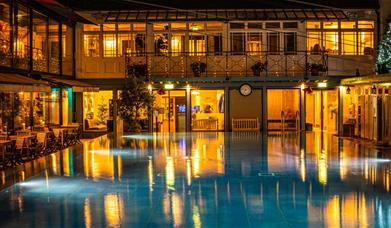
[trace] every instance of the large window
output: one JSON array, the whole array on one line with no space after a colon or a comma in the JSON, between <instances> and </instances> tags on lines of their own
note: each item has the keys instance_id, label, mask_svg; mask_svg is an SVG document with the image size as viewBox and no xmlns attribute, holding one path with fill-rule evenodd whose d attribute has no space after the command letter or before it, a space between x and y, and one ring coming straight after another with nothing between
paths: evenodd
<instances>
[{"instance_id":1,"label":"large window","mask_svg":"<svg viewBox=\"0 0 391 228\"><path fill-rule=\"evenodd\" d=\"M109 34L103 34L103 56L106 57L116 57L117 55L117 47L116 34L111 34L111 33Z\"/></svg>"},{"instance_id":2,"label":"large window","mask_svg":"<svg viewBox=\"0 0 391 228\"><path fill-rule=\"evenodd\" d=\"M247 52L251 53L249 54L254 54L259 55L262 50L262 37L261 33L248 33L247 36Z\"/></svg>"},{"instance_id":3,"label":"large window","mask_svg":"<svg viewBox=\"0 0 391 228\"><path fill-rule=\"evenodd\" d=\"M361 55L372 55L374 54L374 50L373 48L374 46L373 42L374 42L373 32L359 32L358 35L358 53Z\"/></svg>"},{"instance_id":4,"label":"large window","mask_svg":"<svg viewBox=\"0 0 391 228\"><path fill-rule=\"evenodd\" d=\"M358 33L352 32L341 32L341 46L342 44L341 53L343 55L356 55L356 43L357 45L356 34Z\"/></svg>"},{"instance_id":5,"label":"large window","mask_svg":"<svg viewBox=\"0 0 391 228\"><path fill-rule=\"evenodd\" d=\"M10 8L7 0L0 0L0 23L2 27L0 31L0 65L6 66L10 66L11 64L10 59L11 61L10 42L10 37L12 29L10 25Z\"/></svg>"},{"instance_id":6,"label":"large window","mask_svg":"<svg viewBox=\"0 0 391 228\"><path fill-rule=\"evenodd\" d=\"M29 43L30 39L29 28L29 21L30 23L29 16L30 18L27 7L21 6L23 5L18 4L17 7L17 14L15 14L15 20L17 24L15 28L14 55L14 63L15 67L23 69L28 69L29 63Z\"/></svg>"},{"instance_id":7,"label":"large window","mask_svg":"<svg viewBox=\"0 0 391 228\"><path fill-rule=\"evenodd\" d=\"M307 35L307 51L308 51L312 54L320 54L322 49L322 45L321 47L322 41L321 36L321 32L308 32Z\"/></svg>"},{"instance_id":8,"label":"large window","mask_svg":"<svg viewBox=\"0 0 391 228\"><path fill-rule=\"evenodd\" d=\"M63 24L62 27L62 73L65 75L72 75L73 71L73 31L72 27Z\"/></svg>"},{"instance_id":9,"label":"large window","mask_svg":"<svg viewBox=\"0 0 391 228\"><path fill-rule=\"evenodd\" d=\"M88 57L99 57L99 35L97 34L85 34L84 37L84 55Z\"/></svg>"},{"instance_id":10,"label":"large window","mask_svg":"<svg viewBox=\"0 0 391 228\"><path fill-rule=\"evenodd\" d=\"M323 46L325 51L329 54L340 54L338 53L339 47L339 37L338 32L324 32L323 35Z\"/></svg>"},{"instance_id":11,"label":"large window","mask_svg":"<svg viewBox=\"0 0 391 228\"><path fill-rule=\"evenodd\" d=\"M198 35L190 34L189 37L189 54L192 56L196 56L205 55L206 49L206 37L203 35Z\"/></svg>"},{"instance_id":12,"label":"large window","mask_svg":"<svg viewBox=\"0 0 391 228\"><path fill-rule=\"evenodd\" d=\"M231 33L231 50L232 54L241 55L243 55L245 51L245 33ZM233 25L232 23L231 26Z\"/></svg>"},{"instance_id":13,"label":"large window","mask_svg":"<svg viewBox=\"0 0 391 228\"><path fill-rule=\"evenodd\" d=\"M296 54L297 48L297 42L296 33L294 32L287 32L285 33L284 34L284 50L285 54Z\"/></svg>"},{"instance_id":14,"label":"large window","mask_svg":"<svg viewBox=\"0 0 391 228\"><path fill-rule=\"evenodd\" d=\"M33 11L33 70L38 71L44 72L48 70L47 59L48 61L48 51L47 46L48 36L47 32L48 18L42 14L39 13L35 11Z\"/></svg>"},{"instance_id":15,"label":"large window","mask_svg":"<svg viewBox=\"0 0 391 228\"><path fill-rule=\"evenodd\" d=\"M213 55L221 55L222 53L222 37L221 33L217 33L215 34L209 34L208 37L208 54Z\"/></svg>"},{"instance_id":16,"label":"large window","mask_svg":"<svg viewBox=\"0 0 391 228\"><path fill-rule=\"evenodd\" d=\"M52 73L59 73L59 53L60 49L59 44L59 24L58 22L51 19L49 21L49 72Z\"/></svg>"},{"instance_id":17,"label":"large window","mask_svg":"<svg viewBox=\"0 0 391 228\"><path fill-rule=\"evenodd\" d=\"M182 54L183 51L184 53L185 47L185 35L183 34L172 34L171 39L171 51L173 56L178 56Z\"/></svg>"},{"instance_id":18,"label":"large window","mask_svg":"<svg viewBox=\"0 0 391 228\"><path fill-rule=\"evenodd\" d=\"M193 131L209 131L224 130L224 90L191 90L191 103L192 121L191 123Z\"/></svg>"},{"instance_id":19,"label":"large window","mask_svg":"<svg viewBox=\"0 0 391 228\"><path fill-rule=\"evenodd\" d=\"M279 45L279 33L276 33L272 32L274 33L269 33L267 34L268 48L268 53L271 54L278 54L280 48Z\"/></svg>"}]
</instances>

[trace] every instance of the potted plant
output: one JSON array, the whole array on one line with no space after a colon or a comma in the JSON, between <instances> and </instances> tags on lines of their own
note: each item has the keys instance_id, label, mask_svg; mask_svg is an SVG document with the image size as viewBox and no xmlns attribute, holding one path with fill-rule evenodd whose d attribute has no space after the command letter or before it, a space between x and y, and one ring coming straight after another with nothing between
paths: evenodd
<instances>
[{"instance_id":1,"label":"potted plant","mask_svg":"<svg viewBox=\"0 0 391 228\"><path fill-rule=\"evenodd\" d=\"M195 77L200 77L202 73L206 72L207 65L205 65L207 64L199 61L198 62L194 62L191 64L191 68Z\"/></svg>"},{"instance_id":2,"label":"potted plant","mask_svg":"<svg viewBox=\"0 0 391 228\"><path fill-rule=\"evenodd\" d=\"M252 64L251 68L253 72L253 76L260 76L261 72L266 71L267 69L267 62L266 60L263 64L261 61L256 62L253 66Z\"/></svg>"},{"instance_id":3,"label":"potted plant","mask_svg":"<svg viewBox=\"0 0 391 228\"><path fill-rule=\"evenodd\" d=\"M147 75L147 65L142 63L137 63L139 64L132 64L128 66L127 70L128 72L128 76L132 75L141 78L139 77L143 77Z\"/></svg>"},{"instance_id":4,"label":"potted plant","mask_svg":"<svg viewBox=\"0 0 391 228\"><path fill-rule=\"evenodd\" d=\"M325 72L327 71L327 67L322 64L312 63L307 63L306 66L307 72L308 70L311 74L311 76L319 76L319 72Z\"/></svg>"}]
</instances>

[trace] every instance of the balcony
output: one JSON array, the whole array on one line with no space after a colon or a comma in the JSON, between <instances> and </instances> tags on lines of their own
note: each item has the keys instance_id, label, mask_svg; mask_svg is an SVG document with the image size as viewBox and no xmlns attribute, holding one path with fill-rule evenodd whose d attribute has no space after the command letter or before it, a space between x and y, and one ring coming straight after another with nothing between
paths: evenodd
<instances>
[{"instance_id":1,"label":"balcony","mask_svg":"<svg viewBox=\"0 0 391 228\"><path fill-rule=\"evenodd\" d=\"M184 52L178 53L165 53L158 55L155 53L147 53L139 56L132 54L126 55L125 62L128 69L135 65L141 65L146 66L148 77L168 77L172 78L205 77L241 77L246 76L269 77L300 77L313 75L314 76L323 76L327 75L327 61L328 57L326 53L311 54L306 51L298 51L293 53L279 52L254 52L240 53L224 52L218 55L207 53L188 53ZM203 64L204 67L197 69L197 65Z\"/></svg>"}]
</instances>

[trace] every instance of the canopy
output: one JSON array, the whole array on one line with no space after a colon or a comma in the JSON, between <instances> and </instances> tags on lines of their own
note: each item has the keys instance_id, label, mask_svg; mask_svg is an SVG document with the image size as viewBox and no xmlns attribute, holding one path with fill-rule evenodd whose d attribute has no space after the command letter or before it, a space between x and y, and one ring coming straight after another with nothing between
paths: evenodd
<instances>
[{"instance_id":1,"label":"canopy","mask_svg":"<svg viewBox=\"0 0 391 228\"><path fill-rule=\"evenodd\" d=\"M41 80L36 80L32 78L28 77L27 77L13 73L0 73L0 91L3 92L51 92L51 88L49 83L45 81Z\"/></svg>"}]
</instances>

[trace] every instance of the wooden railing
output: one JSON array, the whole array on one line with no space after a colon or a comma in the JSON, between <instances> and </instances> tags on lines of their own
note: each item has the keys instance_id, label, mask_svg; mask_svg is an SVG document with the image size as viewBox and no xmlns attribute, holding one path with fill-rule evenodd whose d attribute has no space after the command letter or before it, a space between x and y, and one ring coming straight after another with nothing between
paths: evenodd
<instances>
[{"instance_id":1,"label":"wooden railing","mask_svg":"<svg viewBox=\"0 0 391 228\"><path fill-rule=\"evenodd\" d=\"M259 119L257 118L255 119L232 119L232 131L258 131L260 130L260 126Z\"/></svg>"},{"instance_id":2,"label":"wooden railing","mask_svg":"<svg viewBox=\"0 0 391 228\"><path fill-rule=\"evenodd\" d=\"M197 131L203 131L214 130L218 130L218 119L210 118L212 119L199 119L193 120L193 123L192 130Z\"/></svg>"}]
</instances>

